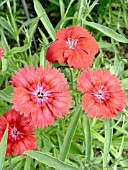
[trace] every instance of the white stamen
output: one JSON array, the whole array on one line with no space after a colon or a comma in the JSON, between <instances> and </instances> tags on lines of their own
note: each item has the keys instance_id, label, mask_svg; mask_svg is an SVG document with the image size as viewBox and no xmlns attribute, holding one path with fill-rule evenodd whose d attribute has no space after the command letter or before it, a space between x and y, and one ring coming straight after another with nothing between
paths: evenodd
<instances>
[{"instance_id":1,"label":"white stamen","mask_svg":"<svg viewBox=\"0 0 128 170\"><path fill-rule=\"evenodd\" d=\"M70 49L74 49L76 46L78 41L79 40L75 39L68 38L67 40L69 41L65 42L68 44L69 48Z\"/></svg>"}]
</instances>

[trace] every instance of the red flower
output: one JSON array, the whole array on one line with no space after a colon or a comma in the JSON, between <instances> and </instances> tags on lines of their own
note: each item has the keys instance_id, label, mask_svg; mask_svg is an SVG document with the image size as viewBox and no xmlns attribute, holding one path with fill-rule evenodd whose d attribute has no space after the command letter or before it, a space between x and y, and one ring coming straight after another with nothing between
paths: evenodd
<instances>
[{"instance_id":1,"label":"red flower","mask_svg":"<svg viewBox=\"0 0 128 170\"><path fill-rule=\"evenodd\" d=\"M0 141L2 138L7 125L9 125L8 138L7 146L6 155L10 155L11 156L12 154L17 155L19 152L22 155L24 151L31 150L35 148L36 146L35 141L36 143L36 138L34 136L34 129L32 125L31 126L31 122L30 118L25 117L18 112L12 109L8 111L2 116L0 116Z\"/></svg>"},{"instance_id":2,"label":"red flower","mask_svg":"<svg viewBox=\"0 0 128 170\"><path fill-rule=\"evenodd\" d=\"M62 114L66 114L69 113L68 109L71 108L72 97L68 95L72 92L68 90L67 79L65 78L63 73L59 73L59 70L55 69L52 69L51 66L47 66L44 70L42 67L38 67L35 69L31 64L30 69L26 66L15 73L15 74L12 78L11 84L15 87L14 90L15 93L12 94L14 98L10 101L14 104L13 109L14 107L17 111L19 110L25 114L25 116L27 116L31 115L33 122L35 127L38 127L43 126L41 127L47 126L54 123L54 118L62 117Z\"/></svg>"},{"instance_id":3,"label":"red flower","mask_svg":"<svg viewBox=\"0 0 128 170\"><path fill-rule=\"evenodd\" d=\"M57 60L60 64L64 64L66 62L68 63L69 67L72 67L80 69L85 68L92 65L93 63L93 57L98 51L98 45L96 41L85 28L78 26L71 26L69 27L60 29L56 34L57 40L54 41L49 47L46 53L46 59L51 62L53 63Z\"/></svg>"},{"instance_id":4,"label":"red flower","mask_svg":"<svg viewBox=\"0 0 128 170\"><path fill-rule=\"evenodd\" d=\"M2 48L0 48L0 58L1 60L2 56L4 53Z\"/></svg>"},{"instance_id":5,"label":"red flower","mask_svg":"<svg viewBox=\"0 0 128 170\"><path fill-rule=\"evenodd\" d=\"M78 82L77 88L84 93L83 97L82 98L82 106L83 110L85 110L90 117L105 117L110 118L114 117L118 115L118 112L122 111L126 103L126 99L125 94L121 86L121 81L120 83L119 78L117 78L115 74L113 74L111 75L109 71L101 69L94 69L94 71L90 70L87 70L83 71L77 80Z\"/></svg>"}]
</instances>

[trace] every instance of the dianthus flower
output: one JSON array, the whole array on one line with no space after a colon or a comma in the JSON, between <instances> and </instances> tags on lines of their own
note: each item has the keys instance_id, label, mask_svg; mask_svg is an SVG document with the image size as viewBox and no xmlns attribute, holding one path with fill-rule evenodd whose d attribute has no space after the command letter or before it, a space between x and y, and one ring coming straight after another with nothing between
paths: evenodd
<instances>
[{"instance_id":1,"label":"dianthus flower","mask_svg":"<svg viewBox=\"0 0 128 170\"><path fill-rule=\"evenodd\" d=\"M7 144L6 155L10 155L11 156L12 154L17 155L19 152L21 156L22 155L24 151L31 150L35 148L36 146L36 139L34 136L34 128L29 117L24 117L23 113L22 116L20 113L13 109L9 110L10 111L5 112L3 116L0 116L0 141L2 138L7 125L9 126L8 133L8 139Z\"/></svg>"},{"instance_id":2,"label":"dianthus flower","mask_svg":"<svg viewBox=\"0 0 128 170\"><path fill-rule=\"evenodd\" d=\"M56 61L57 61L61 64L63 64L67 62L69 66L70 67L79 68L77 69L87 68L87 67L92 65L93 63L93 56L97 54L98 52L98 45L96 41L93 36L91 36L89 32L84 28L80 26L72 26L65 28L60 28L62 29L58 30L56 35L57 39L50 45L46 53L46 59L51 62L53 63Z\"/></svg>"},{"instance_id":3,"label":"dianthus flower","mask_svg":"<svg viewBox=\"0 0 128 170\"><path fill-rule=\"evenodd\" d=\"M0 48L0 58L1 60L2 56L4 53L2 48Z\"/></svg>"},{"instance_id":4,"label":"dianthus flower","mask_svg":"<svg viewBox=\"0 0 128 170\"><path fill-rule=\"evenodd\" d=\"M68 95L72 92L68 90L67 79L65 78L63 73L59 73L59 69L54 68L53 70L51 66L47 66L44 70L42 67L36 67L36 69L31 65L29 69L26 65L25 67L21 69L12 76L12 80L11 83L14 87L14 93L12 94L13 98L12 97L11 101L14 105L13 108L22 112L27 116L31 115L32 119L33 122L35 127L38 127L43 126L41 127L47 126L54 123L54 118L62 117L62 114L66 114L70 112L69 111L68 109L72 107L71 102L72 104L72 98Z\"/></svg>"},{"instance_id":5,"label":"dianthus flower","mask_svg":"<svg viewBox=\"0 0 128 170\"><path fill-rule=\"evenodd\" d=\"M81 74L77 80L78 82L77 88L82 92L84 93L83 97L82 98L82 108L87 112L88 116L93 117L99 117L104 118L102 117L110 118L114 117L118 115L118 112L122 111L126 103L126 99L125 94L123 90L121 85L121 81L117 78L115 74L110 74L110 72L106 70L102 69L94 69L94 71L90 70L84 70Z\"/></svg>"}]
</instances>

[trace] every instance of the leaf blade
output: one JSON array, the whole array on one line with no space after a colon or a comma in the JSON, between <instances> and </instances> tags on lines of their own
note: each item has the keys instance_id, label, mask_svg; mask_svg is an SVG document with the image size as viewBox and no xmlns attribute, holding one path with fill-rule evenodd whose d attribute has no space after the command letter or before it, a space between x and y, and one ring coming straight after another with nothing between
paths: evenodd
<instances>
[{"instance_id":1,"label":"leaf blade","mask_svg":"<svg viewBox=\"0 0 128 170\"><path fill-rule=\"evenodd\" d=\"M37 151L27 151L23 154L26 154L40 162L47 165L60 170L60 169L62 170L66 170L64 169L69 170L81 170L77 168L70 165L68 165L65 163L64 163L61 161L53 157L41 152Z\"/></svg>"},{"instance_id":2,"label":"leaf blade","mask_svg":"<svg viewBox=\"0 0 128 170\"><path fill-rule=\"evenodd\" d=\"M100 24L92 22L86 21L85 20L85 24L94 28L100 31L106 35L114 39L119 42L126 43L128 43L128 39L127 39L121 35L109 28Z\"/></svg>"},{"instance_id":3,"label":"leaf blade","mask_svg":"<svg viewBox=\"0 0 128 170\"><path fill-rule=\"evenodd\" d=\"M2 139L0 143L0 153L1 151L0 158L0 169L2 169L4 161L6 150L7 143L8 133L8 126L7 126Z\"/></svg>"},{"instance_id":4,"label":"leaf blade","mask_svg":"<svg viewBox=\"0 0 128 170\"><path fill-rule=\"evenodd\" d=\"M42 6L38 0L34 0L34 7L36 12L42 23L51 37L53 41L54 40L56 39L56 34L55 30L50 21L46 13L44 8Z\"/></svg>"}]
</instances>

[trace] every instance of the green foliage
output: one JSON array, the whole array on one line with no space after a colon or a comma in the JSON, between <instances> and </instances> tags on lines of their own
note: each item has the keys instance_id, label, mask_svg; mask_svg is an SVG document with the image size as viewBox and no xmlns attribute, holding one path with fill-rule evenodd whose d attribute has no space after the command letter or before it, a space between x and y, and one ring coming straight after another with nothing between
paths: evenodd
<instances>
[{"instance_id":1,"label":"green foliage","mask_svg":"<svg viewBox=\"0 0 128 170\"><path fill-rule=\"evenodd\" d=\"M6 148L8 136L8 126L7 126L2 139L0 143L0 149L1 153L0 160L0 169L2 169L5 157L6 152Z\"/></svg>"},{"instance_id":2,"label":"green foliage","mask_svg":"<svg viewBox=\"0 0 128 170\"><path fill-rule=\"evenodd\" d=\"M65 170L65 169L70 170L80 170L78 168L68 165L64 163L59 160L52 157L44 153L43 153L36 151L26 151L25 153L35 159L42 163L43 163L49 166L57 169L60 170L60 169Z\"/></svg>"}]
</instances>

